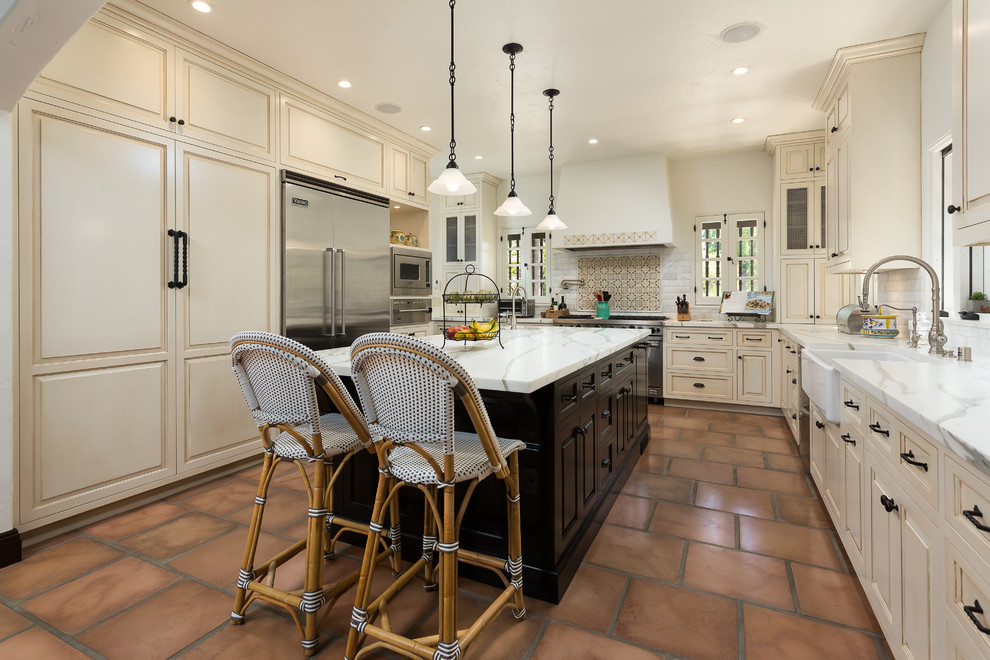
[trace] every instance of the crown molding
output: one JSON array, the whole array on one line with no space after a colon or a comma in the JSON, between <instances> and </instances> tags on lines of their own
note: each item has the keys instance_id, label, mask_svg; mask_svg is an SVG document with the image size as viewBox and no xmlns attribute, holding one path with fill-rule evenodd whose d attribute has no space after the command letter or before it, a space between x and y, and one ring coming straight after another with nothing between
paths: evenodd
<instances>
[{"instance_id":1,"label":"crown molding","mask_svg":"<svg viewBox=\"0 0 990 660\"><path fill-rule=\"evenodd\" d=\"M826 134L824 129L811 130L781 134L776 134L767 136L763 149L772 157L776 150L783 146L813 142L821 142L825 141Z\"/></svg>"},{"instance_id":2,"label":"crown molding","mask_svg":"<svg viewBox=\"0 0 990 660\"><path fill-rule=\"evenodd\" d=\"M836 51L825 77L812 105L814 109L824 112L827 104L849 72L852 66L856 64L917 53L921 52L925 38L925 33L917 33L892 39L841 48Z\"/></svg>"}]
</instances>

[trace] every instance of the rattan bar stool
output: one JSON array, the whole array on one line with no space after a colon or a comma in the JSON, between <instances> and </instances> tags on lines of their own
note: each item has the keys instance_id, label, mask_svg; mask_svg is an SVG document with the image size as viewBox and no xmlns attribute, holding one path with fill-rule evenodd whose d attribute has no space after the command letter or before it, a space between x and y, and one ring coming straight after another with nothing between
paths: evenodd
<instances>
[{"instance_id":1,"label":"rattan bar stool","mask_svg":"<svg viewBox=\"0 0 990 660\"><path fill-rule=\"evenodd\" d=\"M525 616L522 582L518 451L526 446L522 441L497 438L476 385L462 367L439 348L408 336L386 333L362 335L352 346L352 376L374 439L379 462L379 479L371 526L382 525L384 516L402 486L414 486L426 494L428 518L424 536L424 552L403 577L424 568L429 579L434 548L439 551L439 634L418 638L409 638L391 631L386 620L376 625L376 617L406 581L401 578L369 604L375 549L373 538L367 542L353 610L345 658L353 660L368 637L379 640L362 649L389 648L409 657L453 660L463 654L504 607L511 606L517 620ZM500 558L459 549L458 532L469 501L479 481L492 474L504 482L508 504L508 558ZM504 590L468 629L457 630L458 561L493 570L501 579ZM471 417L476 433L454 431L455 396L462 402ZM455 499L455 483L468 482L459 508ZM433 535L434 524L438 529L439 543Z\"/></svg>"},{"instance_id":2,"label":"rattan bar stool","mask_svg":"<svg viewBox=\"0 0 990 660\"><path fill-rule=\"evenodd\" d=\"M260 332L242 332L230 339L232 366L254 420L259 428L265 455L231 614L232 623L243 624L247 607L259 599L286 607L297 625L305 655L313 655L319 643L319 626L335 602L358 581L358 570L336 583L323 584L323 560L333 558L334 545L344 531L363 533L372 542L375 566L388 558L396 575L401 568L400 530L395 526L387 531L392 544L385 545L385 527L342 518L333 514L332 488L343 467L357 451L372 450L372 436L366 420L336 374L319 356L303 345L282 336ZM293 461L302 474L309 500L307 536L265 562L254 563L268 491L276 466L283 461ZM303 590L288 592L274 588L276 570L300 552L305 552L306 569ZM317 385L324 391L339 412L319 415ZM392 509L392 520L398 522L398 506ZM312 480L305 466L313 465ZM340 529L331 536L331 523ZM322 616L319 611L328 603Z\"/></svg>"}]
</instances>

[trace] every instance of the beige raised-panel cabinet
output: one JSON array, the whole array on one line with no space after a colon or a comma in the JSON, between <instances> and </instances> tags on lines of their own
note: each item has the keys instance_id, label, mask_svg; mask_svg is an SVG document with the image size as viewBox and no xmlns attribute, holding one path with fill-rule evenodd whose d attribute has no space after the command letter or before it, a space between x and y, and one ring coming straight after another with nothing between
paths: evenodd
<instances>
[{"instance_id":1,"label":"beige raised-panel cabinet","mask_svg":"<svg viewBox=\"0 0 990 660\"><path fill-rule=\"evenodd\" d=\"M845 544L848 556L857 572L861 572L865 565L864 547L865 533L863 509L865 483L865 452L864 439L843 428L839 438L843 441L842 491L841 495L842 501L843 525L842 532L849 542Z\"/></svg>"},{"instance_id":2,"label":"beige raised-panel cabinet","mask_svg":"<svg viewBox=\"0 0 990 660\"><path fill-rule=\"evenodd\" d=\"M401 200L408 196L409 188L408 183L410 163L408 150L394 145L390 145L391 181L389 194L393 200Z\"/></svg>"},{"instance_id":3,"label":"beige raised-panel cabinet","mask_svg":"<svg viewBox=\"0 0 990 660\"><path fill-rule=\"evenodd\" d=\"M780 233L781 239L780 252L781 256L808 256L825 254L826 188L824 182L817 180L806 181L782 184L780 192L780 210L781 214Z\"/></svg>"},{"instance_id":4,"label":"beige raised-panel cabinet","mask_svg":"<svg viewBox=\"0 0 990 660\"><path fill-rule=\"evenodd\" d=\"M772 366L771 351L767 350L747 350L739 348L737 352L737 368L736 399L742 403L755 403L770 404L772 400Z\"/></svg>"},{"instance_id":5,"label":"beige raised-panel cabinet","mask_svg":"<svg viewBox=\"0 0 990 660\"><path fill-rule=\"evenodd\" d=\"M843 491L844 445L839 429L832 425L828 425L825 430L825 469L824 480L825 488L822 494L825 503L836 523L837 528L841 529L844 513Z\"/></svg>"},{"instance_id":6,"label":"beige raised-panel cabinet","mask_svg":"<svg viewBox=\"0 0 990 660\"><path fill-rule=\"evenodd\" d=\"M475 212L458 215L444 215L443 226L444 264L458 264L462 268L468 264L477 264L479 253L479 215Z\"/></svg>"},{"instance_id":7,"label":"beige raised-panel cabinet","mask_svg":"<svg viewBox=\"0 0 990 660\"><path fill-rule=\"evenodd\" d=\"M810 404L811 416L809 434L810 453L809 458L810 473L820 492L824 492L825 474L825 418L816 405Z\"/></svg>"},{"instance_id":8,"label":"beige raised-panel cabinet","mask_svg":"<svg viewBox=\"0 0 990 660\"><path fill-rule=\"evenodd\" d=\"M843 142L830 154L826 169L826 239L825 250L829 268L847 266L850 260L848 256L850 231L849 194L850 185L848 150L848 142Z\"/></svg>"},{"instance_id":9,"label":"beige raised-panel cabinet","mask_svg":"<svg viewBox=\"0 0 990 660\"><path fill-rule=\"evenodd\" d=\"M792 259L780 259L781 268L779 297L780 323L798 323L809 324L814 323L815 295L815 258L802 258Z\"/></svg>"},{"instance_id":10,"label":"beige raised-panel cabinet","mask_svg":"<svg viewBox=\"0 0 990 660\"><path fill-rule=\"evenodd\" d=\"M798 145L783 146L779 147L779 180L802 179L814 176L816 150L814 144L802 144Z\"/></svg>"},{"instance_id":11,"label":"beige raised-panel cabinet","mask_svg":"<svg viewBox=\"0 0 990 660\"><path fill-rule=\"evenodd\" d=\"M442 209L445 211L461 211L467 209L477 208L479 204L479 196L480 190L476 190L476 192L468 195L456 196L450 196L444 195L442 198Z\"/></svg>"},{"instance_id":12,"label":"beige raised-panel cabinet","mask_svg":"<svg viewBox=\"0 0 990 660\"><path fill-rule=\"evenodd\" d=\"M393 201L403 204L424 208L428 208L427 191L427 160L418 154L400 146L389 144L390 175L389 196Z\"/></svg>"},{"instance_id":13,"label":"beige raised-panel cabinet","mask_svg":"<svg viewBox=\"0 0 990 660\"><path fill-rule=\"evenodd\" d=\"M990 116L990 89L987 85L990 73L990 4L982 0L953 0L953 199L946 202L960 209L954 213L954 244L960 245L990 244Z\"/></svg>"},{"instance_id":14,"label":"beige raised-panel cabinet","mask_svg":"<svg viewBox=\"0 0 990 660\"><path fill-rule=\"evenodd\" d=\"M842 306L856 302L855 276L849 275L830 274L827 269L827 261L822 258L814 259L815 275L815 323L829 325L834 323L838 311Z\"/></svg>"}]
</instances>

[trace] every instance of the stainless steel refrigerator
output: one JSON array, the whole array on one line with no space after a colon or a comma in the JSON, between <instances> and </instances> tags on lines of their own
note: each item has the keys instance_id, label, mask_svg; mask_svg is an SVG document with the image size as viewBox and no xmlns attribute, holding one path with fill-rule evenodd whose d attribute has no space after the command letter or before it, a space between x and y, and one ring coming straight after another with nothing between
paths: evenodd
<instances>
[{"instance_id":1,"label":"stainless steel refrigerator","mask_svg":"<svg viewBox=\"0 0 990 660\"><path fill-rule=\"evenodd\" d=\"M282 171L283 228L282 291L282 333L315 350L348 346L361 334L389 330L390 261L389 252L389 204L388 199L353 190L287 171Z\"/></svg>"}]
</instances>

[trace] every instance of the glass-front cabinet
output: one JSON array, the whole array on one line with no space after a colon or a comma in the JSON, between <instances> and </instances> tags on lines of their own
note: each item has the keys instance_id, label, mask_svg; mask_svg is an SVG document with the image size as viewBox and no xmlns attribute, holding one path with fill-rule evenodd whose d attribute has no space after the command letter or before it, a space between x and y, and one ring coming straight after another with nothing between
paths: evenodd
<instances>
[{"instance_id":1,"label":"glass-front cabinet","mask_svg":"<svg viewBox=\"0 0 990 660\"><path fill-rule=\"evenodd\" d=\"M824 181L817 180L797 183L786 183L781 185L780 205L781 219L781 255L792 256L815 256L824 254L826 243L826 186Z\"/></svg>"},{"instance_id":2,"label":"glass-front cabinet","mask_svg":"<svg viewBox=\"0 0 990 660\"><path fill-rule=\"evenodd\" d=\"M457 215L448 215L444 217L444 261L448 264L465 264L478 262L479 242L479 221L477 212Z\"/></svg>"}]
</instances>

